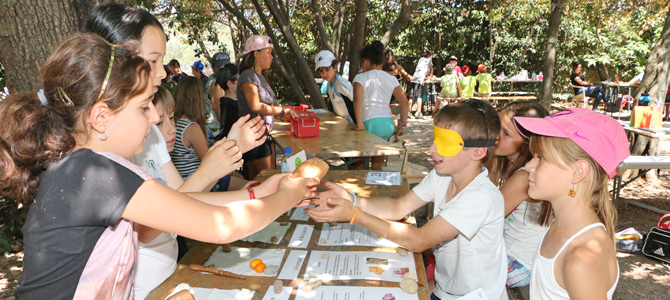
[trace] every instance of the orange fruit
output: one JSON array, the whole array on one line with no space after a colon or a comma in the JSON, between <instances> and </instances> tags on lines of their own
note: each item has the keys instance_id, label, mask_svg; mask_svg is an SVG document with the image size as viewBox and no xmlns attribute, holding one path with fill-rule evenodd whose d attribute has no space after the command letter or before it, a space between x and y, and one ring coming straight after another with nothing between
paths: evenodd
<instances>
[{"instance_id":1,"label":"orange fruit","mask_svg":"<svg viewBox=\"0 0 670 300\"><path fill-rule=\"evenodd\" d=\"M265 264L261 262L262 263L257 264L254 268L257 273L261 273L265 270L266 266Z\"/></svg>"},{"instance_id":2,"label":"orange fruit","mask_svg":"<svg viewBox=\"0 0 670 300\"><path fill-rule=\"evenodd\" d=\"M256 266L262 263L262 260L260 259L255 259L250 262L250 266L252 269L256 268Z\"/></svg>"}]
</instances>

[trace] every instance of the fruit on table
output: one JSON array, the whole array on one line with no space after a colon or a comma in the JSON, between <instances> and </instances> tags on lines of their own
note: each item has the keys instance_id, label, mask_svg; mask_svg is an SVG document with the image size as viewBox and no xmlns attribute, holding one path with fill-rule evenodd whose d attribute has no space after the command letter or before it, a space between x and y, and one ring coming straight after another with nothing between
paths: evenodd
<instances>
[{"instance_id":1,"label":"fruit on table","mask_svg":"<svg viewBox=\"0 0 670 300\"><path fill-rule=\"evenodd\" d=\"M262 263L262 260L260 259L255 259L250 262L250 267L253 269L255 269L258 264Z\"/></svg>"},{"instance_id":2,"label":"fruit on table","mask_svg":"<svg viewBox=\"0 0 670 300\"><path fill-rule=\"evenodd\" d=\"M257 273L261 273L265 270L266 266L264 262L263 264L262 262L258 264L254 267L254 268Z\"/></svg>"}]
</instances>

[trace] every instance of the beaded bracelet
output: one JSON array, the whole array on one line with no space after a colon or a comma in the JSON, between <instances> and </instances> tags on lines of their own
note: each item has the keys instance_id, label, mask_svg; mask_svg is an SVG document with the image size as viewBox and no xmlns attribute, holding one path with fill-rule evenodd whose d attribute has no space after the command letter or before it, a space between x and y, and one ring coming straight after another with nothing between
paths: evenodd
<instances>
[{"instance_id":1,"label":"beaded bracelet","mask_svg":"<svg viewBox=\"0 0 670 300\"><path fill-rule=\"evenodd\" d=\"M351 194L353 198L353 205L356 206L357 202L357 195L353 192L349 191L350 195Z\"/></svg>"},{"instance_id":2,"label":"beaded bracelet","mask_svg":"<svg viewBox=\"0 0 670 300\"><path fill-rule=\"evenodd\" d=\"M356 208L355 212L352 217L350 221L350 224L353 224L355 219L361 208L360 206Z\"/></svg>"}]
</instances>

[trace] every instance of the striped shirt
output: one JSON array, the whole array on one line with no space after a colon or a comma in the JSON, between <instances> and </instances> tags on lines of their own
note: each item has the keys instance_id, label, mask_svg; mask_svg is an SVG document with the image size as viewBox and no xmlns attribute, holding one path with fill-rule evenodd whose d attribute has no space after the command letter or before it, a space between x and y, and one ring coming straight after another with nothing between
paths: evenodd
<instances>
[{"instance_id":1,"label":"striped shirt","mask_svg":"<svg viewBox=\"0 0 670 300\"><path fill-rule=\"evenodd\" d=\"M195 171L199 167L201 162L194 148L185 146L183 139L183 135L187 127L191 125L199 126L198 124L188 119L179 119L176 123L176 136L174 149L170 153L173 163L184 180L188 179Z\"/></svg>"}]
</instances>

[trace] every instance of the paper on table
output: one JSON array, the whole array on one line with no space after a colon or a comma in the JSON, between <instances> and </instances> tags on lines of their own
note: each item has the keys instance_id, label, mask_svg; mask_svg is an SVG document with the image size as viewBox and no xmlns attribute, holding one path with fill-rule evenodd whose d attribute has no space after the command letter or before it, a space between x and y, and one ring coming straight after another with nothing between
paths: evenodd
<instances>
[{"instance_id":1,"label":"paper on table","mask_svg":"<svg viewBox=\"0 0 670 300\"><path fill-rule=\"evenodd\" d=\"M289 243L288 247L297 248L306 248L309 243L311 239L314 228L314 225L296 224L296 227Z\"/></svg>"},{"instance_id":2,"label":"paper on table","mask_svg":"<svg viewBox=\"0 0 670 300\"><path fill-rule=\"evenodd\" d=\"M336 226L332 227L327 223L323 223L323 225L318 243L321 246L337 246L341 245L358 246L383 247L398 247L397 244L389 240L382 238L373 232L362 226L355 224L340 223Z\"/></svg>"},{"instance_id":3,"label":"paper on table","mask_svg":"<svg viewBox=\"0 0 670 300\"><path fill-rule=\"evenodd\" d=\"M400 185L402 180L400 172L368 172L366 179L366 184L373 185L387 185L385 186L394 185Z\"/></svg>"},{"instance_id":4,"label":"paper on table","mask_svg":"<svg viewBox=\"0 0 670 300\"><path fill-rule=\"evenodd\" d=\"M290 250L287 258L277 279L282 279L293 280L297 279L303 263L307 255L308 251L300 250Z\"/></svg>"},{"instance_id":5,"label":"paper on table","mask_svg":"<svg viewBox=\"0 0 670 300\"><path fill-rule=\"evenodd\" d=\"M370 287L348 286L325 286L323 285L311 292L302 291L303 284L301 284L297 291L296 300L309 300L314 299L327 300L350 299L382 299L387 294L391 294L397 300L418 300L418 294L409 294L403 291L402 289L394 287Z\"/></svg>"},{"instance_id":6,"label":"paper on table","mask_svg":"<svg viewBox=\"0 0 670 300\"><path fill-rule=\"evenodd\" d=\"M293 214L290 218L290 220L301 221L307 221L309 220L309 216L304 212L304 209L308 209L313 208L316 206L314 205L307 205L309 206L298 207L295 209Z\"/></svg>"},{"instance_id":7,"label":"paper on table","mask_svg":"<svg viewBox=\"0 0 670 300\"><path fill-rule=\"evenodd\" d=\"M291 295L291 293L293 289L293 287L283 287L282 291L279 295L274 292L273 286L270 286L265 294L263 298L263 300L288 300Z\"/></svg>"},{"instance_id":8,"label":"paper on table","mask_svg":"<svg viewBox=\"0 0 670 300\"><path fill-rule=\"evenodd\" d=\"M245 295L243 291L238 289L231 290L227 290L207 288L201 288L191 287L190 290L196 300L213 300L226 299L245 300L249 300L253 298L255 292L251 291ZM166 299L173 295L174 291L166 298Z\"/></svg>"},{"instance_id":9,"label":"paper on table","mask_svg":"<svg viewBox=\"0 0 670 300\"><path fill-rule=\"evenodd\" d=\"M360 279L398 282L402 281L402 275L408 272L416 272L416 267L414 261L413 255L402 256L394 252L356 251L311 251L304 278L306 281L309 277L309 274L313 272L319 274L319 278L325 281L334 280L356 280ZM324 253L328 253L329 258L324 258Z\"/></svg>"},{"instance_id":10,"label":"paper on table","mask_svg":"<svg viewBox=\"0 0 670 300\"><path fill-rule=\"evenodd\" d=\"M289 172L293 172L301 163L307 160L305 151L303 150L292 156L287 159L287 167Z\"/></svg>"},{"instance_id":11,"label":"paper on table","mask_svg":"<svg viewBox=\"0 0 670 300\"><path fill-rule=\"evenodd\" d=\"M242 275L249 276L264 276L268 277L272 276L276 276L276 273L268 275L262 272L258 273L254 270L250 268L249 264L253 259L260 258L266 266L275 265L280 268L285 253L285 249L272 249L244 248L232 247L231 252L227 253L222 251L220 246L217 248L204 265L207 266L214 264L215 268Z\"/></svg>"},{"instance_id":12,"label":"paper on table","mask_svg":"<svg viewBox=\"0 0 670 300\"><path fill-rule=\"evenodd\" d=\"M271 244L279 244L290 227L291 224L287 222L280 223L278 222L272 222L267 226L263 229L245 238L241 239L242 241L253 242L261 242ZM272 243L272 237L276 237L276 241Z\"/></svg>"},{"instance_id":13,"label":"paper on table","mask_svg":"<svg viewBox=\"0 0 670 300\"><path fill-rule=\"evenodd\" d=\"M482 288L478 288L478 289L471 292L467 294L462 297L458 298L458 300L488 300L488 299Z\"/></svg>"}]
</instances>

